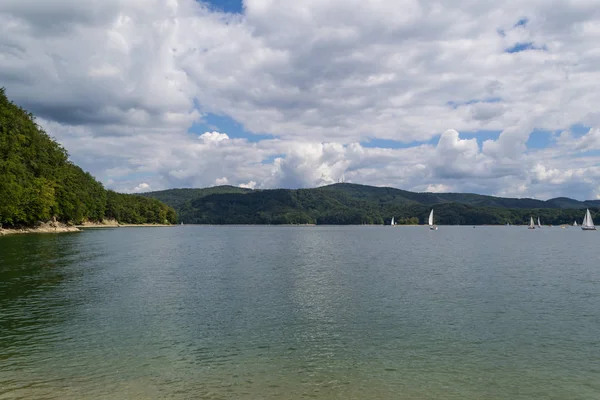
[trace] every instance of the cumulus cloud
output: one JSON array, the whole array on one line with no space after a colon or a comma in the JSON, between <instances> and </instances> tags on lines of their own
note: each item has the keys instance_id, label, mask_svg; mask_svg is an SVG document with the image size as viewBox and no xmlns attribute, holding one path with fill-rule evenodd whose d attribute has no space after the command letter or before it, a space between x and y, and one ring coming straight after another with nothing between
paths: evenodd
<instances>
[{"instance_id":1,"label":"cumulus cloud","mask_svg":"<svg viewBox=\"0 0 600 400\"><path fill-rule=\"evenodd\" d=\"M600 128L592 128L584 135L578 138L574 137L570 131L565 131L560 134L557 140L558 144L567 149L574 151L587 151L596 150L600 149Z\"/></svg>"},{"instance_id":2,"label":"cumulus cloud","mask_svg":"<svg viewBox=\"0 0 600 400\"><path fill-rule=\"evenodd\" d=\"M436 176L443 178L461 178L472 177L489 172L484 169L483 155L480 153L479 146L476 139L460 139L457 130L451 129L444 132L440 138L435 151L435 156L432 160Z\"/></svg>"},{"instance_id":3,"label":"cumulus cloud","mask_svg":"<svg viewBox=\"0 0 600 400\"><path fill-rule=\"evenodd\" d=\"M70 150L73 159L113 189L141 192L141 179L154 190L171 187L206 186L223 183L252 188L303 187L328 184L341 180L419 190L464 190L507 195L596 197L599 160L592 152L600 147L600 115L595 107L600 101L597 42L599 38L600 10L593 1L556 0L551 7L540 1L501 0L493 3L467 0L461 2L407 1L310 0L299 2L244 0L244 14L227 14L195 0L112 0L74 3L62 0L7 0L0 2L0 83L13 100L39 116L39 123ZM234 132L215 128L198 136L187 131L193 123L200 123L210 114L229 117L241 125L246 135L269 134L273 139L242 139ZM559 132L549 148L532 150L526 146L532 131ZM393 140L394 146L365 147L370 139ZM478 131L500 131L498 139L478 140ZM569 132L576 123L591 128L583 137Z\"/></svg>"},{"instance_id":4,"label":"cumulus cloud","mask_svg":"<svg viewBox=\"0 0 600 400\"><path fill-rule=\"evenodd\" d=\"M139 185L134 188L133 188L132 192L138 193L141 192L146 192L151 191L151 188L149 184L145 183L140 183Z\"/></svg>"},{"instance_id":5,"label":"cumulus cloud","mask_svg":"<svg viewBox=\"0 0 600 400\"><path fill-rule=\"evenodd\" d=\"M334 143L297 143L288 150L285 158L275 158L272 176L263 184L267 186L300 187L304 187L312 185L320 186L337 182L349 165L349 161L345 159L345 148L343 145Z\"/></svg>"},{"instance_id":6,"label":"cumulus cloud","mask_svg":"<svg viewBox=\"0 0 600 400\"><path fill-rule=\"evenodd\" d=\"M239 187L249 189L255 189L257 184L255 181L250 181L246 183L243 183L239 184Z\"/></svg>"},{"instance_id":7,"label":"cumulus cloud","mask_svg":"<svg viewBox=\"0 0 600 400\"><path fill-rule=\"evenodd\" d=\"M229 140L229 136L225 133L221 133L214 131L212 132L206 132L199 136L199 139L208 144L212 143L216 144L223 141Z\"/></svg>"}]
</instances>

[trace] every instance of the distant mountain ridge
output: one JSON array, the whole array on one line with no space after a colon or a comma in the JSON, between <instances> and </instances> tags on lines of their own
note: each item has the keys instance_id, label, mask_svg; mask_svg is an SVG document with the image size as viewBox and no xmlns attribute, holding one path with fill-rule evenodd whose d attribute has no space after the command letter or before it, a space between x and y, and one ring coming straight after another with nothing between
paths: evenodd
<instances>
[{"instance_id":1,"label":"distant mountain ridge","mask_svg":"<svg viewBox=\"0 0 600 400\"><path fill-rule=\"evenodd\" d=\"M442 224L484 224L525 223L531 214L541 217L546 223L555 224L571 223L577 219L581 219L581 209L589 208L595 210L600 206L600 200L580 201L564 197L547 200L507 198L467 193L417 193L389 187L379 187L348 183L339 183L331 185L308 189L279 189L255 190L229 186L220 186L197 189L172 189L141 194L159 200L176 209L180 220L191 223L226 224L330 224L387 224L393 215L401 223L413 223L417 220L422 223L427 213L432 207L436 208L436 221Z\"/></svg>"},{"instance_id":2,"label":"distant mountain ridge","mask_svg":"<svg viewBox=\"0 0 600 400\"><path fill-rule=\"evenodd\" d=\"M508 198L470 193L452 193L412 192L400 189L389 187L377 187L359 184L341 183L334 184L317 188L317 190L341 190L352 195L354 197L360 197L366 194L372 194L377 196L386 195L390 195L410 201L425 205L432 205L444 203L457 203L481 207L522 208L577 208L600 207L600 200L592 200L580 201L564 197L560 197L547 200L540 200L529 198Z\"/></svg>"}]
</instances>

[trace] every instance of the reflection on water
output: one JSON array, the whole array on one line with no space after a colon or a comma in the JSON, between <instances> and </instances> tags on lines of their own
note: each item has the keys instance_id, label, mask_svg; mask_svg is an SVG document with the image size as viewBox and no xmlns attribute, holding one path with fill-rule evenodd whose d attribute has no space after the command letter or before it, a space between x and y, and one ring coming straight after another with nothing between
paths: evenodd
<instances>
[{"instance_id":1,"label":"reflection on water","mask_svg":"<svg viewBox=\"0 0 600 400\"><path fill-rule=\"evenodd\" d=\"M0 399L32 398L69 399L160 398L253 399L495 399L600 398L600 342L600 270L583 249L593 249L598 237L573 230L542 230L534 232L517 228L443 228L435 232L418 228L346 227L187 227L89 230L79 234L0 237Z\"/></svg>"},{"instance_id":2,"label":"reflection on water","mask_svg":"<svg viewBox=\"0 0 600 400\"><path fill-rule=\"evenodd\" d=\"M41 343L51 341L56 332L52 329L55 325L63 323L68 316L69 299L56 295L56 289L66 278L63 267L77 258L78 254L70 237L58 237L54 235L41 235L32 237L14 236L3 238L0 243L0 360L10 362L12 358L18 355L30 354L37 351ZM29 339L35 337L35 342Z\"/></svg>"}]
</instances>

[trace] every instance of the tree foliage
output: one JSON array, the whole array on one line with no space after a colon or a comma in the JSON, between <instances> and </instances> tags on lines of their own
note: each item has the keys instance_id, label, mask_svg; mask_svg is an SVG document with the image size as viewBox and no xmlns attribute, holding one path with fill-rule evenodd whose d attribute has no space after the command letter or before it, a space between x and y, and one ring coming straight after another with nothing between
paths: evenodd
<instances>
[{"instance_id":1,"label":"tree foliage","mask_svg":"<svg viewBox=\"0 0 600 400\"><path fill-rule=\"evenodd\" d=\"M136 195L123 194L108 190L105 216L110 219L114 219L122 223L139 224L151 222L162 223L175 223L177 219L174 209L157 200Z\"/></svg>"},{"instance_id":2,"label":"tree foliage","mask_svg":"<svg viewBox=\"0 0 600 400\"><path fill-rule=\"evenodd\" d=\"M351 184L338 184L320 188L292 190L283 189L269 190L250 190L224 186L205 189L175 189L143 194L148 197L156 198L174 207L180 219L188 223L215 224L390 224L392 216L398 224L425 224L431 208L435 208L435 222L439 224L462 225L502 224L528 224L530 216L539 217L543 224L570 224L576 220L581 222L584 208L589 207L593 215L598 212L597 202L593 201L580 202L570 199L562 198L545 201L530 199L509 199L471 194L448 194L414 193L391 188L382 188ZM527 208L534 205L538 208Z\"/></svg>"},{"instance_id":3,"label":"tree foliage","mask_svg":"<svg viewBox=\"0 0 600 400\"><path fill-rule=\"evenodd\" d=\"M84 221L99 221L107 217L114 218L121 222L132 223L174 223L176 220L175 211L158 201L138 196L117 194L106 190L94 177L69 161L67 152L35 123L34 116L13 103L6 97L4 89L0 88L0 224L7 226L30 225L55 218L61 222L80 223ZM117 204L119 209L107 207Z\"/></svg>"}]
</instances>

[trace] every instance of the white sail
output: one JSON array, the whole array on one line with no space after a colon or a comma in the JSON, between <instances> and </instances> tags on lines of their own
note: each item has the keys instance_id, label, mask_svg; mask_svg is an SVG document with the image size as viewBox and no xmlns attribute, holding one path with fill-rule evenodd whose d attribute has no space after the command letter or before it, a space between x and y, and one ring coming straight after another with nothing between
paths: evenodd
<instances>
[{"instance_id":1,"label":"white sail","mask_svg":"<svg viewBox=\"0 0 600 400\"><path fill-rule=\"evenodd\" d=\"M594 223L590 212L588 208L586 211L586 221L588 226L594 226Z\"/></svg>"},{"instance_id":2,"label":"white sail","mask_svg":"<svg viewBox=\"0 0 600 400\"><path fill-rule=\"evenodd\" d=\"M392 227L394 225L395 225L394 217L392 217L391 222Z\"/></svg>"},{"instance_id":3,"label":"white sail","mask_svg":"<svg viewBox=\"0 0 600 400\"><path fill-rule=\"evenodd\" d=\"M573 226L578 226L577 222L575 221L574 220Z\"/></svg>"},{"instance_id":4,"label":"white sail","mask_svg":"<svg viewBox=\"0 0 600 400\"><path fill-rule=\"evenodd\" d=\"M540 219L538 216L537 221L537 223L538 227L542 228L541 227Z\"/></svg>"},{"instance_id":5,"label":"white sail","mask_svg":"<svg viewBox=\"0 0 600 400\"><path fill-rule=\"evenodd\" d=\"M433 226L433 209L432 209L429 216L428 222L429 226Z\"/></svg>"},{"instance_id":6,"label":"white sail","mask_svg":"<svg viewBox=\"0 0 600 400\"><path fill-rule=\"evenodd\" d=\"M535 229L535 225L534 222L533 217L530 217L530 220L529 229Z\"/></svg>"},{"instance_id":7,"label":"white sail","mask_svg":"<svg viewBox=\"0 0 600 400\"><path fill-rule=\"evenodd\" d=\"M586 213L582 224L581 226L583 230L596 230L591 214L589 210L590 209L586 209Z\"/></svg>"}]
</instances>

